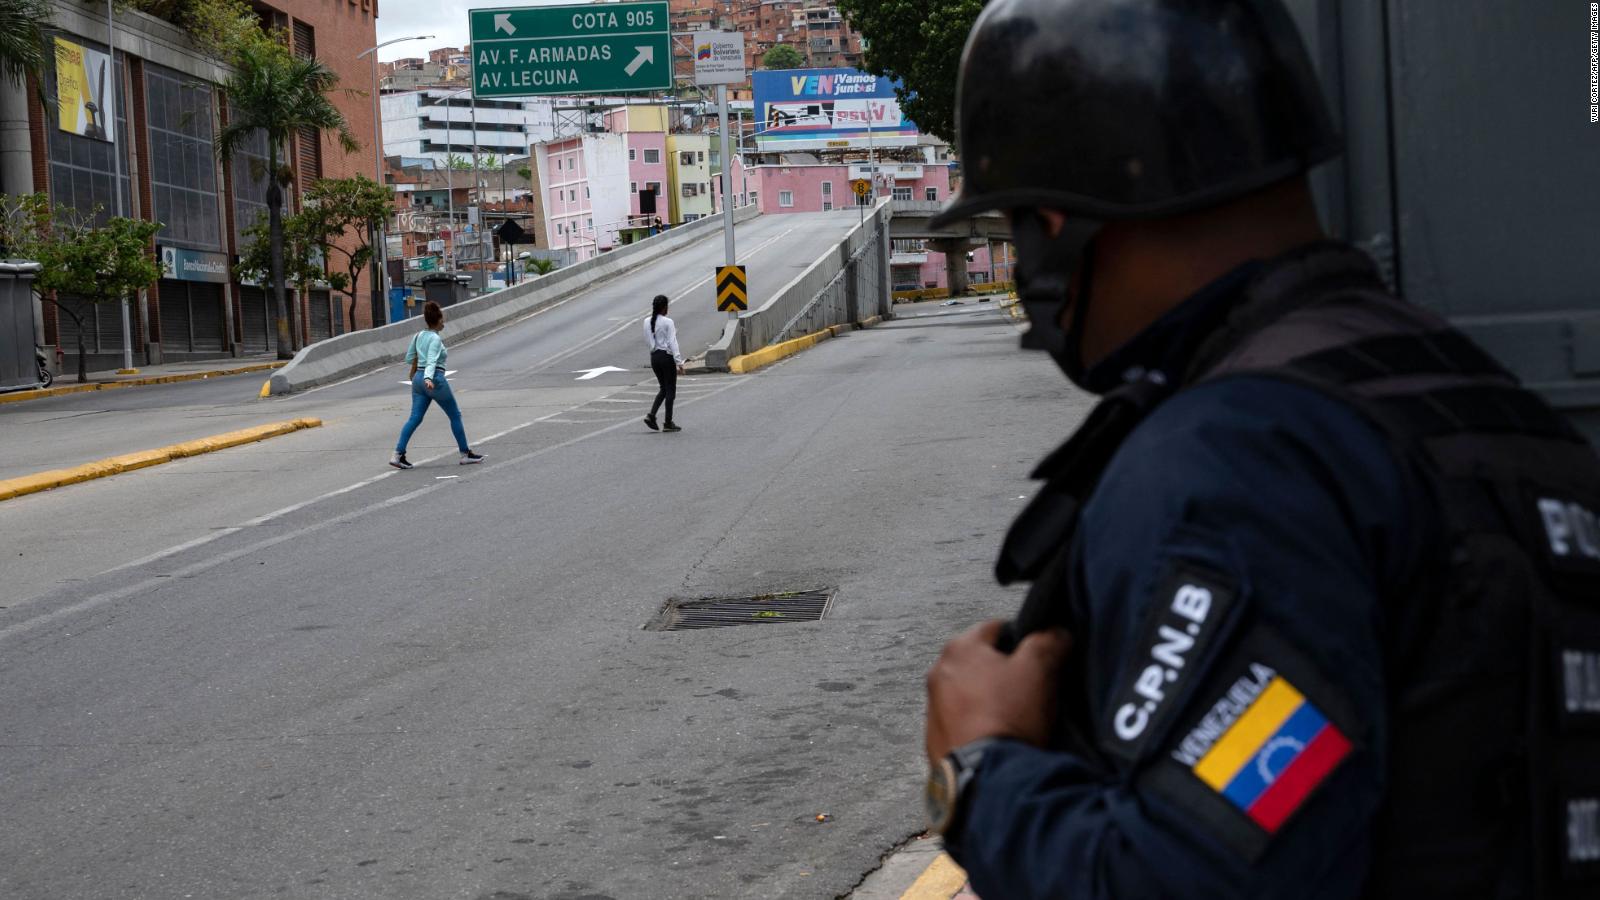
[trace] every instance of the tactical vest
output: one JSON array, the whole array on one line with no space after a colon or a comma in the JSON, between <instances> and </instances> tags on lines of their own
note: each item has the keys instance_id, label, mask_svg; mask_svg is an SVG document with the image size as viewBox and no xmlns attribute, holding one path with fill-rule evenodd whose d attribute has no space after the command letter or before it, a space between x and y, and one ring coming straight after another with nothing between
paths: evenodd
<instances>
[{"instance_id":1,"label":"tactical vest","mask_svg":"<svg viewBox=\"0 0 1600 900\"><path fill-rule=\"evenodd\" d=\"M1011 530L997 566L999 579L1034 582L1004 641L1051 624L1071 626L1076 606L1068 562L1079 512L1122 442L1152 410L1178 390L1242 373L1286 379L1336 397L1375 423L1430 494L1437 511L1424 559L1411 582L1386 586L1382 595L1389 733L1386 799L1374 827L1371 897L1600 898L1600 457L1574 429L1469 340L1432 315L1389 297L1365 256L1343 245L1319 244L1275 261L1258 275L1175 384L1148 377L1109 392L1067 444L1047 458L1034 475L1048 482ZM1080 698L1063 699L1064 746L1082 747L1070 724L1089 729Z\"/></svg>"}]
</instances>

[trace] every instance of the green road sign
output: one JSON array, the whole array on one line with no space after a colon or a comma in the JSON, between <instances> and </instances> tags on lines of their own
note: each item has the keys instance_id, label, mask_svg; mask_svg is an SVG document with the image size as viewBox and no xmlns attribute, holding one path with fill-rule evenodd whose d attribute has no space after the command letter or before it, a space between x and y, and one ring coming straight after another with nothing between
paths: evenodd
<instances>
[{"instance_id":1,"label":"green road sign","mask_svg":"<svg viewBox=\"0 0 1600 900\"><path fill-rule=\"evenodd\" d=\"M534 95L639 92L670 89L673 76L668 2L641 2L479 9L469 11L472 52L473 95L479 98L513 97Z\"/></svg>"}]
</instances>

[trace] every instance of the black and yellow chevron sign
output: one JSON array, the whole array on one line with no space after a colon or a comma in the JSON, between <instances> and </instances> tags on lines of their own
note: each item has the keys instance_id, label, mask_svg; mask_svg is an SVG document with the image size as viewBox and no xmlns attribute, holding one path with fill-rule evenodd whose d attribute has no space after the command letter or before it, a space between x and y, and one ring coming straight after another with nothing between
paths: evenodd
<instances>
[{"instance_id":1,"label":"black and yellow chevron sign","mask_svg":"<svg viewBox=\"0 0 1600 900\"><path fill-rule=\"evenodd\" d=\"M745 311L748 307L748 293L745 267L736 265L718 267L716 276L717 292L717 307L719 311Z\"/></svg>"}]
</instances>

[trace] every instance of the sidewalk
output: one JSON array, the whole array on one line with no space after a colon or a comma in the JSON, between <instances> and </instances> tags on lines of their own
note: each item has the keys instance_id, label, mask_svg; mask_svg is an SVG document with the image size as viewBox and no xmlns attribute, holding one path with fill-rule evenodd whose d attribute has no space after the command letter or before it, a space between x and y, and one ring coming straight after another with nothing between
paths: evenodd
<instances>
[{"instance_id":1,"label":"sidewalk","mask_svg":"<svg viewBox=\"0 0 1600 900\"><path fill-rule=\"evenodd\" d=\"M79 383L75 369L57 374L51 388L25 388L0 392L0 404L17 402L86 391L169 383L265 371L287 364L270 354L171 363L141 367L123 375L119 370L90 371L88 381Z\"/></svg>"},{"instance_id":2,"label":"sidewalk","mask_svg":"<svg viewBox=\"0 0 1600 900\"><path fill-rule=\"evenodd\" d=\"M943 850L942 840L924 833L888 855L880 868L869 874L857 888L848 895L847 900L981 900L972 890L964 872Z\"/></svg>"}]
</instances>

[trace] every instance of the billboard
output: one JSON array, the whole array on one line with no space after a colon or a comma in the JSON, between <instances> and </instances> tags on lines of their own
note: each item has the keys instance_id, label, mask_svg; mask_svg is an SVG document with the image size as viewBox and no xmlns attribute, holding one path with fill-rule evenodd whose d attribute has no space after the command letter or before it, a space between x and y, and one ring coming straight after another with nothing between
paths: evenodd
<instances>
[{"instance_id":1,"label":"billboard","mask_svg":"<svg viewBox=\"0 0 1600 900\"><path fill-rule=\"evenodd\" d=\"M754 106L758 122L756 137L760 151L855 149L915 146L918 137L915 125L905 118L895 97L893 81L850 68L823 69L763 70L753 73Z\"/></svg>"},{"instance_id":2,"label":"billboard","mask_svg":"<svg viewBox=\"0 0 1600 900\"><path fill-rule=\"evenodd\" d=\"M114 123L110 117L106 97L115 77L107 54L56 36L55 51L59 128L64 131L102 141L114 142Z\"/></svg>"}]
</instances>

